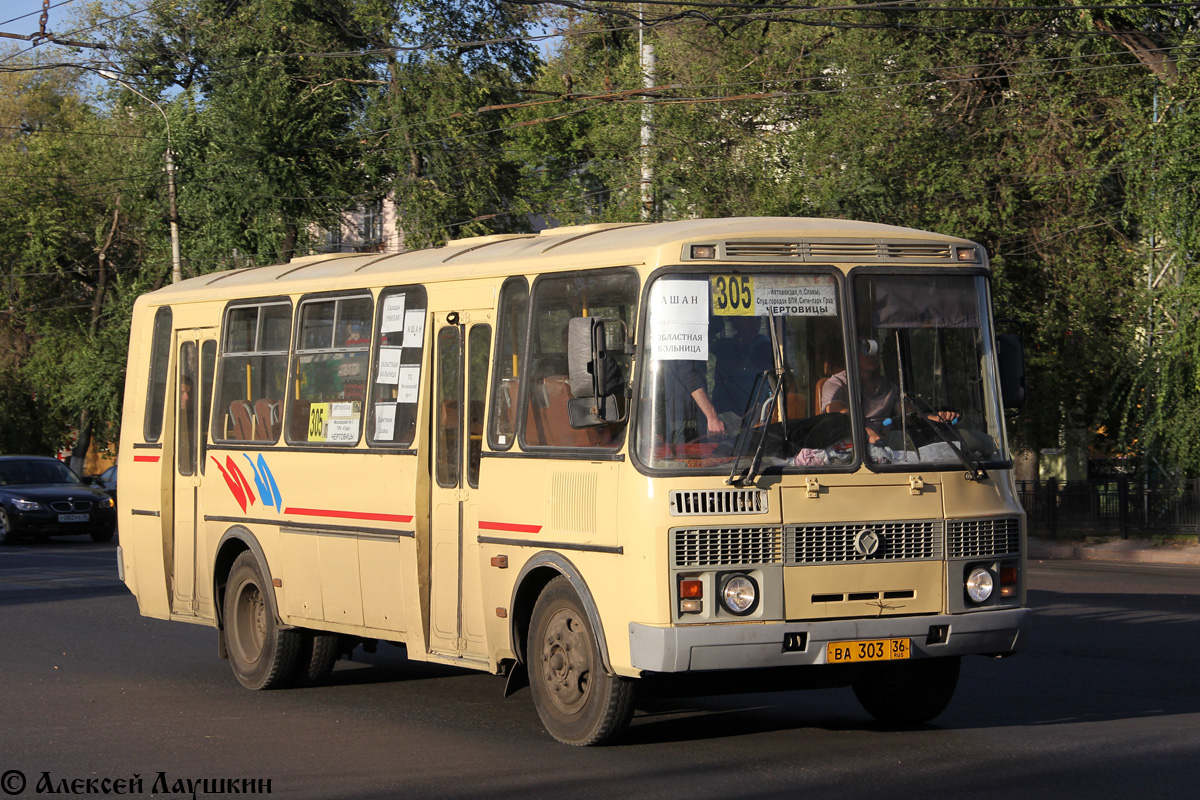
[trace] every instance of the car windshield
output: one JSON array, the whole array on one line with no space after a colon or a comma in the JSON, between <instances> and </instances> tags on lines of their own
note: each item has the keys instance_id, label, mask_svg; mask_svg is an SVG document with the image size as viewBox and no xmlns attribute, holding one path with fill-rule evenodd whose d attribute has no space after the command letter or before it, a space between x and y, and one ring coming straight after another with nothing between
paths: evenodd
<instances>
[{"instance_id":1,"label":"car windshield","mask_svg":"<svg viewBox=\"0 0 1200 800\"><path fill-rule=\"evenodd\" d=\"M33 459L23 460L22 459L0 461L0 485L66 484L81 484L80 479L65 465L53 460Z\"/></svg>"},{"instance_id":2,"label":"car windshield","mask_svg":"<svg viewBox=\"0 0 1200 800\"><path fill-rule=\"evenodd\" d=\"M923 273L858 275L852 284L856 331L848 343L840 286L833 273L789 271L736 274L668 274L650 286L640 360L641 373L636 449L639 460L650 469L712 469L737 474L765 470L817 471L851 467L862 459L878 470L918 463L956 469L1004 460L1004 446L988 319L987 282L982 276Z\"/></svg>"}]
</instances>

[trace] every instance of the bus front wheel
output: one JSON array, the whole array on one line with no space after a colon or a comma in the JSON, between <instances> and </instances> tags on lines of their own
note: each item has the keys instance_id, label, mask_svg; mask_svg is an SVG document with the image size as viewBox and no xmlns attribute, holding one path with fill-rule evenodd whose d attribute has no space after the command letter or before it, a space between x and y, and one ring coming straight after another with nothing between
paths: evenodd
<instances>
[{"instance_id":1,"label":"bus front wheel","mask_svg":"<svg viewBox=\"0 0 1200 800\"><path fill-rule=\"evenodd\" d=\"M629 679L607 674L601 661L596 636L575 592L566 578L558 576L545 587L533 609L527 649L530 685L535 706L546 729L558 741L577 746L598 745L613 742L624 732L632 716L634 685Z\"/></svg>"},{"instance_id":2,"label":"bus front wheel","mask_svg":"<svg viewBox=\"0 0 1200 800\"><path fill-rule=\"evenodd\" d=\"M270 590L255 555L247 550L236 559L229 574L224 597L224 633L229 659L235 676L244 687L255 690L281 688L289 684L297 666L300 644L300 632L295 630L281 630L276 621L271 601L267 594Z\"/></svg>"},{"instance_id":3,"label":"bus front wheel","mask_svg":"<svg viewBox=\"0 0 1200 800\"><path fill-rule=\"evenodd\" d=\"M853 683L853 691L865 710L877 720L885 724L910 725L926 723L941 714L948 705L956 689L960 666L960 657L939 657L937 658L883 662L866 665Z\"/></svg>"}]
</instances>

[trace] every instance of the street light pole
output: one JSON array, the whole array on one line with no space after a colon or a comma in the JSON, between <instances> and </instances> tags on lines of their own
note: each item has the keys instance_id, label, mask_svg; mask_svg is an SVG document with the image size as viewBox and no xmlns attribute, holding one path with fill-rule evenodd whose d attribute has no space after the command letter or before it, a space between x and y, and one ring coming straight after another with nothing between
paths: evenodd
<instances>
[{"instance_id":1,"label":"street light pole","mask_svg":"<svg viewBox=\"0 0 1200 800\"><path fill-rule=\"evenodd\" d=\"M114 73L108 70L101 69L97 71L102 77L120 84L155 107L163 117L166 131L167 145L165 156L169 203L169 221L172 251L172 282L176 283L182 280L180 240L177 207L177 200L174 176L174 165L169 120L161 106Z\"/></svg>"}]
</instances>

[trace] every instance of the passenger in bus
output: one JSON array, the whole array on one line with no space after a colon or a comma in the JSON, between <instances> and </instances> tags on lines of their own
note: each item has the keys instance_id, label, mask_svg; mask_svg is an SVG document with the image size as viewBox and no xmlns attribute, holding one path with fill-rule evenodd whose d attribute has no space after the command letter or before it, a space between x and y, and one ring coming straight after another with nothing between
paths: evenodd
<instances>
[{"instance_id":1,"label":"passenger in bus","mask_svg":"<svg viewBox=\"0 0 1200 800\"><path fill-rule=\"evenodd\" d=\"M179 440L177 445L178 451L178 463L183 466L192 464L194 416L192 403L193 393L193 379L188 376L183 376L180 381L179 388L178 422Z\"/></svg>"},{"instance_id":2,"label":"passenger in bus","mask_svg":"<svg viewBox=\"0 0 1200 800\"><path fill-rule=\"evenodd\" d=\"M707 435L725 433L725 426L707 392L705 369L706 362L689 360L671 360L663 362L663 373L665 404L664 413L667 424L664 429L669 437L669 443L678 444Z\"/></svg>"},{"instance_id":3,"label":"passenger in bus","mask_svg":"<svg viewBox=\"0 0 1200 800\"><path fill-rule=\"evenodd\" d=\"M733 337L711 337L710 350L715 359L712 401L718 413L732 412L740 417L746 412L757 377L763 372L773 367L770 338L761 331L762 316L733 316L728 318L733 329ZM718 333L723 327L723 317L713 317L718 323Z\"/></svg>"}]
</instances>

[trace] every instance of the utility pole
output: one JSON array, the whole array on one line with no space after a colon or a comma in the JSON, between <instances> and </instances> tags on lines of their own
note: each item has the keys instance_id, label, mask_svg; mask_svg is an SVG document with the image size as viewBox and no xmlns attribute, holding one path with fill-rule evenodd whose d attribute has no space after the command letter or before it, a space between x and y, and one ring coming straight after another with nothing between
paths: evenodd
<instances>
[{"instance_id":1,"label":"utility pole","mask_svg":"<svg viewBox=\"0 0 1200 800\"><path fill-rule=\"evenodd\" d=\"M640 196L642 221L652 221L656 215L653 193L654 171L651 152L653 109L648 95L643 98L641 117L640 147L641 163ZM642 23L643 7L639 3L639 25L638 34L640 63L643 79L643 88L649 90L656 86L656 59L653 45L644 41L643 35L644 27Z\"/></svg>"},{"instance_id":2,"label":"utility pole","mask_svg":"<svg viewBox=\"0 0 1200 800\"><path fill-rule=\"evenodd\" d=\"M169 222L172 252L172 282L177 283L182 280L180 240L177 207L177 199L174 175L175 168L172 151L172 143L168 118L161 106L115 74L108 70L101 69L97 71L102 77L120 84L155 107L164 119L167 142L165 155L169 205Z\"/></svg>"}]
</instances>

